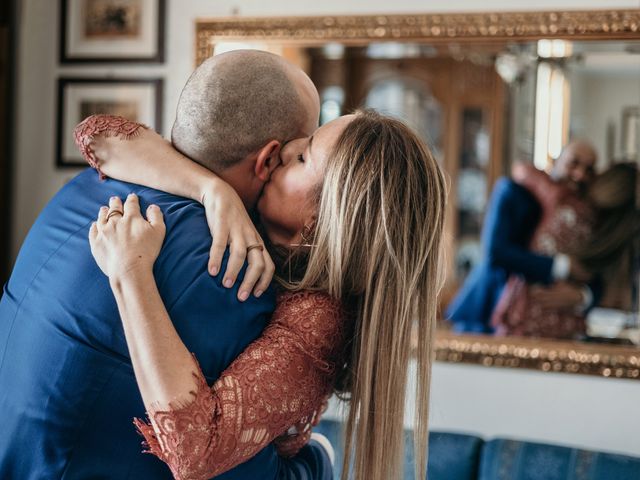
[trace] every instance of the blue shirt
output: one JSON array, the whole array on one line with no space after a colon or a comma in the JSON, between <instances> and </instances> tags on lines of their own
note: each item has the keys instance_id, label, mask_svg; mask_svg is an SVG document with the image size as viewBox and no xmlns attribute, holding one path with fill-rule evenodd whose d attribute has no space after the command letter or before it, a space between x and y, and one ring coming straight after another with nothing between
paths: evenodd
<instances>
[{"instance_id":1,"label":"blue shirt","mask_svg":"<svg viewBox=\"0 0 640 480\"><path fill-rule=\"evenodd\" d=\"M158 288L177 331L189 350L195 353L210 384L262 332L276 304L273 291L241 303L236 300L237 288L227 289L221 286L222 275L211 277L206 270L211 240L203 208L195 202L163 192L112 180L100 181L94 171L86 170L71 181L52 199L36 221L24 243L0 304L0 478L25 480L46 478L67 479L109 478L118 479L172 479L169 468L153 455L142 454L141 439L132 425L132 418L144 416L145 410L135 379L117 307L106 276L99 269L90 252L88 233L101 205L107 204L110 196L117 195L123 198L131 192L138 194L143 212L149 203L155 203L162 209L167 227L166 239L154 269ZM276 478L287 463L277 457L273 446L269 445L250 460L217 478L231 479Z\"/></svg>"}]
</instances>

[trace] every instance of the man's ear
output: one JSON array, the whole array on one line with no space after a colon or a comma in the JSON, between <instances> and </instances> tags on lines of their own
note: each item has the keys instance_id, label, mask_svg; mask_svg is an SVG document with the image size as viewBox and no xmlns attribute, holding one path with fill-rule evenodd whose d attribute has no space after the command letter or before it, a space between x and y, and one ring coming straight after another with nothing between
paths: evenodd
<instances>
[{"instance_id":1,"label":"man's ear","mask_svg":"<svg viewBox=\"0 0 640 480\"><path fill-rule=\"evenodd\" d=\"M280 163L280 159L279 157L281 146L280 142L276 140L272 140L258 151L255 166L255 174L260 180L264 182L268 181L274 169L278 167Z\"/></svg>"}]
</instances>

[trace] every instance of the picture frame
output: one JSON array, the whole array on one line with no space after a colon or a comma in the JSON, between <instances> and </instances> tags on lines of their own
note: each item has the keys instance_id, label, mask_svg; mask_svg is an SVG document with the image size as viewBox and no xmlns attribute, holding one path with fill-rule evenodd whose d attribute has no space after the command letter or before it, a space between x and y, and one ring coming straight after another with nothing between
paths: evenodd
<instances>
[{"instance_id":1,"label":"picture frame","mask_svg":"<svg viewBox=\"0 0 640 480\"><path fill-rule=\"evenodd\" d=\"M162 131L162 116L163 80L159 78L119 78L115 79L62 77L58 79L56 162L58 168L75 168L87 166L74 142L73 131L76 125L89 115L103 113L119 115L144 124L157 131Z\"/></svg>"},{"instance_id":2,"label":"picture frame","mask_svg":"<svg viewBox=\"0 0 640 480\"><path fill-rule=\"evenodd\" d=\"M166 0L60 0L60 62L64 64L91 63L162 63L164 59L164 40Z\"/></svg>"}]
</instances>

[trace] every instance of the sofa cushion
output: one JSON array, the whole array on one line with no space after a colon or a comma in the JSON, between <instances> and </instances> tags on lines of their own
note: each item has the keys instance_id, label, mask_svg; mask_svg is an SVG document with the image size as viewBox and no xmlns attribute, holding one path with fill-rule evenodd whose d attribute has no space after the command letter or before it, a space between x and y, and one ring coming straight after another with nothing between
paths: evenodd
<instances>
[{"instance_id":1,"label":"sofa cushion","mask_svg":"<svg viewBox=\"0 0 640 480\"><path fill-rule=\"evenodd\" d=\"M429 461L427 478L435 480L473 480L477 479L479 457L482 444L481 438L468 435L439 432L430 432L429 439ZM322 420L318 426L314 427L314 431L323 434L330 440L336 452L336 464L334 470L334 477L339 480L344 453L344 447L342 423L331 420ZM414 469L413 440L410 431L405 431L405 467L404 475L398 475L397 479L415 480Z\"/></svg>"},{"instance_id":2,"label":"sofa cushion","mask_svg":"<svg viewBox=\"0 0 640 480\"><path fill-rule=\"evenodd\" d=\"M469 480L477 478L481 448L484 442L481 438L469 435L439 432L430 432L429 439L429 458L427 479L432 480ZM407 476L404 478L415 478L411 470L411 477Z\"/></svg>"},{"instance_id":3,"label":"sofa cushion","mask_svg":"<svg viewBox=\"0 0 640 480\"><path fill-rule=\"evenodd\" d=\"M640 480L640 458L636 458L619 455L595 452L566 447L505 439L495 439L485 443L481 455L479 480Z\"/></svg>"}]
</instances>

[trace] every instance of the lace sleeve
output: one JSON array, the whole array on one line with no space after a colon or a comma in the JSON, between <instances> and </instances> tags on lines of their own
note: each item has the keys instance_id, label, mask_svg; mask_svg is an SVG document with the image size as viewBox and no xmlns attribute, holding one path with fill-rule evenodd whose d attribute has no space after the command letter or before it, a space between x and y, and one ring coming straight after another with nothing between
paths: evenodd
<instances>
[{"instance_id":1,"label":"lace sleeve","mask_svg":"<svg viewBox=\"0 0 640 480\"><path fill-rule=\"evenodd\" d=\"M150 411L150 424L136 419L135 424L145 438L149 451L167 463L177 480L207 479L224 472L247 460L294 425L312 424L326 397L331 391L338 363L342 357L345 340L344 316L338 304L323 293L300 292L281 296L271 322L261 337L252 343L225 371L212 388L208 387L200 369L196 375L199 386L192 401L185 405L172 405L168 411Z\"/></svg>"},{"instance_id":2,"label":"lace sleeve","mask_svg":"<svg viewBox=\"0 0 640 480\"><path fill-rule=\"evenodd\" d=\"M547 207L554 207L560 188L557 183L553 181L549 175L530 164L518 163L512 169L512 176L514 181L529 191L540 205Z\"/></svg>"},{"instance_id":3,"label":"lace sleeve","mask_svg":"<svg viewBox=\"0 0 640 480\"><path fill-rule=\"evenodd\" d=\"M142 124L128 120L122 117L109 115L93 115L88 117L75 127L74 132L74 140L82 155L89 165L97 170L100 175L101 179L107 178L100 169L99 160L95 155L91 147L91 143L96 136L101 135L105 137L109 137L116 136L125 140L133 137L139 134L142 129L149 128Z\"/></svg>"}]
</instances>

